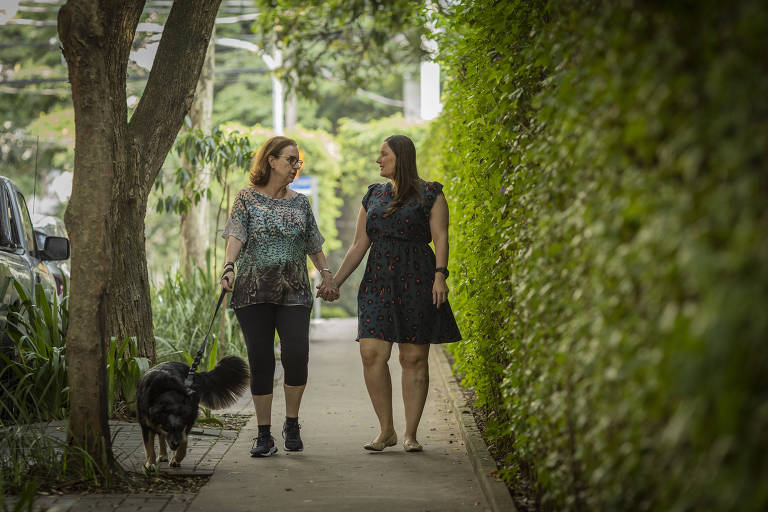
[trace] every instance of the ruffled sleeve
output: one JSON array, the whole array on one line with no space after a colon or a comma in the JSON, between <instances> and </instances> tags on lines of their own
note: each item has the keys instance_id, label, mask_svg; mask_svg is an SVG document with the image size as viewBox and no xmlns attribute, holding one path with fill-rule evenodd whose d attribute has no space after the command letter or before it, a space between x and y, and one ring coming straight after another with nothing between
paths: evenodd
<instances>
[{"instance_id":1,"label":"ruffled sleeve","mask_svg":"<svg viewBox=\"0 0 768 512\"><path fill-rule=\"evenodd\" d=\"M370 184L366 193L363 197L362 200L362 204L363 206L367 211L368 207L368 203L373 192L377 185L378 184L372 184L371 186Z\"/></svg>"},{"instance_id":2,"label":"ruffled sleeve","mask_svg":"<svg viewBox=\"0 0 768 512\"><path fill-rule=\"evenodd\" d=\"M314 254L321 251L324 242L324 238L320 232L310 204L308 199L304 196L303 200L307 218L307 223L305 231L305 252L308 254Z\"/></svg>"},{"instance_id":3,"label":"ruffled sleeve","mask_svg":"<svg viewBox=\"0 0 768 512\"><path fill-rule=\"evenodd\" d=\"M442 191L443 187L442 183L436 182L425 182L424 208L427 214L430 212L437 198Z\"/></svg>"},{"instance_id":4,"label":"ruffled sleeve","mask_svg":"<svg viewBox=\"0 0 768 512\"><path fill-rule=\"evenodd\" d=\"M245 244L247 241L247 228L249 215L244 198L247 189L241 189L238 193L234 201L230 215L226 223L222 234L222 238L226 239L231 235Z\"/></svg>"}]
</instances>

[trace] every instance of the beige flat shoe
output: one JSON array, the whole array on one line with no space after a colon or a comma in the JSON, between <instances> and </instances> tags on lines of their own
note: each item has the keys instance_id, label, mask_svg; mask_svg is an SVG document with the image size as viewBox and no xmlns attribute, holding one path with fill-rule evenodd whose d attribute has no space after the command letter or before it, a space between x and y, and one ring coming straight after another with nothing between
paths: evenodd
<instances>
[{"instance_id":1,"label":"beige flat shoe","mask_svg":"<svg viewBox=\"0 0 768 512\"><path fill-rule=\"evenodd\" d=\"M423 451L423 448L421 444L416 441L407 440L403 442L403 447L406 452L419 452Z\"/></svg>"},{"instance_id":2,"label":"beige flat shoe","mask_svg":"<svg viewBox=\"0 0 768 512\"><path fill-rule=\"evenodd\" d=\"M384 448L393 446L397 444L397 434L393 433L389 438L383 441L372 441L364 445L363 448L367 450L374 451L382 451Z\"/></svg>"}]
</instances>

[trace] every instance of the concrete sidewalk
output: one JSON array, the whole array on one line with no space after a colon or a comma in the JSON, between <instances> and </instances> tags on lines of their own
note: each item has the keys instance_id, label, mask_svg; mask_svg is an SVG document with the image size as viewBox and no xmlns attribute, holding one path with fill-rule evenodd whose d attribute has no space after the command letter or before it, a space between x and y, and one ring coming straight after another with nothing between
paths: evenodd
<instances>
[{"instance_id":1,"label":"concrete sidewalk","mask_svg":"<svg viewBox=\"0 0 768 512\"><path fill-rule=\"evenodd\" d=\"M356 335L356 318L328 320L311 325L309 380L303 401L300 420L306 450L300 453L286 452L282 447L281 429L284 418L283 386L276 384L273 408L273 434L281 450L268 459L251 458L249 451L258 428L254 415L241 431L194 428L190 437L190 449L180 469L160 464L162 473L181 475L214 475L196 496L193 491L175 493L37 495L34 511L79 512L119 511L123 512L304 511L487 511L491 502L495 511L515 509L505 486L490 476L495 469L447 365L442 349L433 347L430 356L430 389L418 436L425 452L405 453L400 444L380 452L363 451L362 445L377 435L377 422L364 385ZM137 423L110 422L115 456L126 469L142 473L143 453L140 429ZM401 443L404 426L397 347L389 360L392 374L395 426ZM247 393L232 407L215 414L252 415L253 405ZM50 435L64 440L65 428L61 422L47 425ZM0 508L14 506L19 497L0 497ZM470 455L464 444L467 439Z\"/></svg>"},{"instance_id":2,"label":"concrete sidewalk","mask_svg":"<svg viewBox=\"0 0 768 512\"><path fill-rule=\"evenodd\" d=\"M303 399L300 421L305 450L299 453L286 452L282 447L281 429L284 418L283 386L276 386L273 407L273 434L281 449L274 457L263 459L251 458L249 452L258 430L255 415L248 423L217 466L213 476L189 506L188 511L356 511L447 511L488 510L465 449L446 389L432 367L429 396L421 422L419 440L425 448L422 453L405 453L400 444L380 452L367 452L361 446L377 435L377 422L364 385L358 347L355 341L356 323L355 318L323 321L312 326L310 349L310 372L308 386ZM401 439L404 426L397 347L390 361L393 384L393 399L396 431Z\"/></svg>"}]
</instances>

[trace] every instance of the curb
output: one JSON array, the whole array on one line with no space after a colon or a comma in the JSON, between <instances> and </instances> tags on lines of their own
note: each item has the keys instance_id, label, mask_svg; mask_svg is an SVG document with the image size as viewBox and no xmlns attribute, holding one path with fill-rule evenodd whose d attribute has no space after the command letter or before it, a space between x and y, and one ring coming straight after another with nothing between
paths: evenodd
<instances>
[{"instance_id":1,"label":"curb","mask_svg":"<svg viewBox=\"0 0 768 512\"><path fill-rule=\"evenodd\" d=\"M495 512L504 512L517 511L506 484L494 477L493 473L498 469L493 458L492 458L476 424L474 417L462 394L458 383L453 373L444 347L438 346L431 349L431 356L438 374L451 400L454 414L458 424L477 480L491 510Z\"/></svg>"}]
</instances>

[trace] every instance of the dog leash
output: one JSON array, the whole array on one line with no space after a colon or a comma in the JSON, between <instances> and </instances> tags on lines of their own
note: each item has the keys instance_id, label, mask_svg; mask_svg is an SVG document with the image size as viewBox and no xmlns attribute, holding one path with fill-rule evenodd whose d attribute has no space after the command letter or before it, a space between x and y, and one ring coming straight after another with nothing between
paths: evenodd
<instances>
[{"instance_id":1,"label":"dog leash","mask_svg":"<svg viewBox=\"0 0 768 512\"><path fill-rule=\"evenodd\" d=\"M192 366L189 371L184 383L187 387L191 387L192 383L192 375L196 372L206 348L208 338L215 319L226 294L226 290L222 289L219 299L208 329L203 341L202 345L197 353Z\"/></svg>"}]
</instances>

